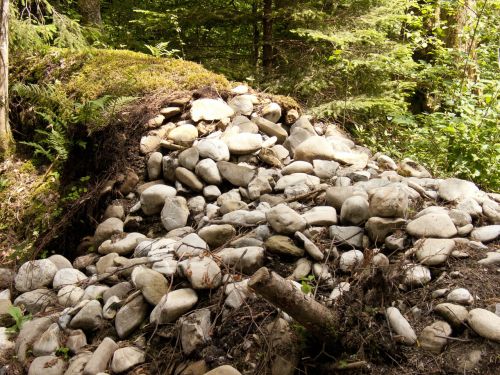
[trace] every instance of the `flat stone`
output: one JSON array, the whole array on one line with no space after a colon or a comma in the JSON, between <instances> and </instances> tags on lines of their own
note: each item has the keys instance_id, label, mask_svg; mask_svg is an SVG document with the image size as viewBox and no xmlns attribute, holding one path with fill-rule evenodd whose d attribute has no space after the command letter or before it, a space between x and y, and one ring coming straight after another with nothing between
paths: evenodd
<instances>
[{"instance_id":1,"label":"flat stone","mask_svg":"<svg viewBox=\"0 0 500 375\"><path fill-rule=\"evenodd\" d=\"M456 288L451 291L447 296L447 301L453 303L457 303L463 305L469 305L473 303L474 302L474 298L468 290L464 288Z\"/></svg>"},{"instance_id":2,"label":"flat stone","mask_svg":"<svg viewBox=\"0 0 500 375\"><path fill-rule=\"evenodd\" d=\"M70 327L74 329L81 329L85 331L91 331L96 329L100 327L103 319L102 312L102 308L100 302L96 300L92 300L87 303L73 318L70 323Z\"/></svg>"},{"instance_id":3,"label":"flat stone","mask_svg":"<svg viewBox=\"0 0 500 375\"><path fill-rule=\"evenodd\" d=\"M321 179L330 179L334 177L336 172L337 171L339 167L339 163L329 160L321 160L315 159L317 160L313 160L313 173L318 177Z\"/></svg>"},{"instance_id":4,"label":"flat stone","mask_svg":"<svg viewBox=\"0 0 500 375\"><path fill-rule=\"evenodd\" d=\"M296 161L289 164L282 169L282 173L283 175L287 175L295 173L301 173L312 174L313 172L313 166L311 163L304 161Z\"/></svg>"},{"instance_id":5,"label":"flat stone","mask_svg":"<svg viewBox=\"0 0 500 375\"><path fill-rule=\"evenodd\" d=\"M405 158L400 164L400 169L402 173L404 176L408 176L420 178L430 178L431 176L429 172L422 166L416 162L408 158Z\"/></svg>"},{"instance_id":6,"label":"flat stone","mask_svg":"<svg viewBox=\"0 0 500 375\"><path fill-rule=\"evenodd\" d=\"M134 367L145 362L146 358L145 353L141 350L135 347L125 347L117 349L114 353L113 358L111 364L111 370L115 373L122 373L129 370Z\"/></svg>"},{"instance_id":7,"label":"flat stone","mask_svg":"<svg viewBox=\"0 0 500 375\"><path fill-rule=\"evenodd\" d=\"M190 111L190 115L192 120L196 122L203 120L208 121L213 121L220 120L224 118L234 116L234 110L226 103L220 99L212 99L204 98L193 101Z\"/></svg>"},{"instance_id":8,"label":"flat stone","mask_svg":"<svg viewBox=\"0 0 500 375\"><path fill-rule=\"evenodd\" d=\"M295 211L284 204L280 204L270 209L266 214L266 218L268 222L275 232L282 234L292 234L296 232L304 230L306 226L306 220Z\"/></svg>"},{"instance_id":9,"label":"flat stone","mask_svg":"<svg viewBox=\"0 0 500 375\"><path fill-rule=\"evenodd\" d=\"M263 141L261 134L243 133L239 133L229 137L226 142L228 146L230 153L234 155L245 155L253 153L261 149Z\"/></svg>"},{"instance_id":10,"label":"flat stone","mask_svg":"<svg viewBox=\"0 0 500 375\"><path fill-rule=\"evenodd\" d=\"M54 277L52 285L54 289L58 289L63 287L67 285L71 285L76 284L82 281L87 279L87 276L79 270L66 268L57 271Z\"/></svg>"},{"instance_id":11,"label":"flat stone","mask_svg":"<svg viewBox=\"0 0 500 375\"><path fill-rule=\"evenodd\" d=\"M298 145L295 150L294 155L295 160L302 160L311 162L316 159L317 160L333 160L335 157L335 153L330 142L326 138L318 136L312 136L307 139Z\"/></svg>"},{"instance_id":12,"label":"flat stone","mask_svg":"<svg viewBox=\"0 0 500 375\"><path fill-rule=\"evenodd\" d=\"M171 198L176 196L177 192L175 188L171 186L161 184L157 184L150 187L144 190L141 194L140 198L141 208L145 215L155 215L161 212L166 198Z\"/></svg>"},{"instance_id":13,"label":"flat stone","mask_svg":"<svg viewBox=\"0 0 500 375\"><path fill-rule=\"evenodd\" d=\"M141 294L120 308L120 309L117 313L115 319L115 326L118 336L122 339L127 337L139 327L146 317L148 310L148 305Z\"/></svg>"},{"instance_id":14,"label":"flat stone","mask_svg":"<svg viewBox=\"0 0 500 375\"><path fill-rule=\"evenodd\" d=\"M252 120L258 127L261 132L271 137L276 136L279 143L283 143L288 135L287 131L280 125L261 117L257 117Z\"/></svg>"},{"instance_id":15,"label":"flat stone","mask_svg":"<svg viewBox=\"0 0 500 375\"><path fill-rule=\"evenodd\" d=\"M346 226L344 227L332 225L329 229L330 238L334 240L337 245L345 245L357 248L362 248L363 234L363 228L355 226Z\"/></svg>"},{"instance_id":16,"label":"flat stone","mask_svg":"<svg viewBox=\"0 0 500 375\"><path fill-rule=\"evenodd\" d=\"M69 352L75 353L79 352L81 348L87 345L87 341L85 333L81 330L77 329L79 330L73 330L68 333L68 336L66 340L66 347L71 351Z\"/></svg>"},{"instance_id":17,"label":"flat stone","mask_svg":"<svg viewBox=\"0 0 500 375\"><path fill-rule=\"evenodd\" d=\"M104 338L90 358L83 371L83 375L95 375L106 370L108 366L108 363L112 357L114 353L118 348L118 346L110 337Z\"/></svg>"},{"instance_id":18,"label":"flat stone","mask_svg":"<svg viewBox=\"0 0 500 375\"><path fill-rule=\"evenodd\" d=\"M429 238L427 239L422 239L416 242L414 247L418 261L422 264L428 266L434 266L443 264L448 258L451 254L455 246L455 241L448 239L435 239Z\"/></svg>"},{"instance_id":19,"label":"flat stone","mask_svg":"<svg viewBox=\"0 0 500 375\"><path fill-rule=\"evenodd\" d=\"M277 182L275 186L275 191L282 191L289 187L304 185L310 190L316 188L320 184L320 180L318 177L310 175L303 173L292 173L294 174L287 175L280 178Z\"/></svg>"},{"instance_id":20,"label":"flat stone","mask_svg":"<svg viewBox=\"0 0 500 375\"><path fill-rule=\"evenodd\" d=\"M202 190L204 186L203 183L199 180L195 173L194 173L187 169L183 167L178 167L175 171L175 175L178 180L179 181L191 189L197 192L203 191Z\"/></svg>"},{"instance_id":21,"label":"flat stone","mask_svg":"<svg viewBox=\"0 0 500 375\"><path fill-rule=\"evenodd\" d=\"M261 211L236 210L223 215L222 220L225 222L230 222L236 225L249 225L262 224L266 222L266 213Z\"/></svg>"},{"instance_id":22,"label":"flat stone","mask_svg":"<svg viewBox=\"0 0 500 375\"><path fill-rule=\"evenodd\" d=\"M40 288L32 291L26 292L18 296L14 301L14 306L24 306L25 309L32 314L42 312L49 306L57 302L56 295L53 291L44 288Z\"/></svg>"},{"instance_id":23,"label":"flat stone","mask_svg":"<svg viewBox=\"0 0 500 375\"><path fill-rule=\"evenodd\" d=\"M67 268L73 268L73 267L70 261L65 257L59 254L55 254L47 258L49 260L54 263L58 270L60 269Z\"/></svg>"},{"instance_id":24,"label":"flat stone","mask_svg":"<svg viewBox=\"0 0 500 375\"><path fill-rule=\"evenodd\" d=\"M255 175L255 171L249 168L224 161L217 162L217 166L222 177L228 181L233 185L243 187L247 187Z\"/></svg>"},{"instance_id":25,"label":"flat stone","mask_svg":"<svg viewBox=\"0 0 500 375\"><path fill-rule=\"evenodd\" d=\"M446 201L451 202L465 199L472 198L479 192L479 188L472 182L455 178L450 178L440 182L438 192L440 198Z\"/></svg>"},{"instance_id":26,"label":"flat stone","mask_svg":"<svg viewBox=\"0 0 500 375\"><path fill-rule=\"evenodd\" d=\"M189 215L189 211L185 197L174 197L172 198L166 198L163 208L161 212L161 220L164 228L168 231L186 226Z\"/></svg>"},{"instance_id":27,"label":"flat stone","mask_svg":"<svg viewBox=\"0 0 500 375\"><path fill-rule=\"evenodd\" d=\"M92 352L87 351L83 351L70 359L68 367L64 375L79 375L83 374L84 369L87 363L92 356Z\"/></svg>"},{"instance_id":28,"label":"flat stone","mask_svg":"<svg viewBox=\"0 0 500 375\"><path fill-rule=\"evenodd\" d=\"M485 242L489 242L495 240L499 237L500 237L500 225L488 225L490 226L485 226L477 228L474 229L471 233L471 239L476 241Z\"/></svg>"},{"instance_id":29,"label":"flat stone","mask_svg":"<svg viewBox=\"0 0 500 375\"><path fill-rule=\"evenodd\" d=\"M35 358L31 364L27 375L63 375L66 366L64 360L54 355L48 355Z\"/></svg>"},{"instance_id":30,"label":"flat stone","mask_svg":"<svg viewBox=\"0 0 500 375\"><path fill-rule=\"evenodd\" d=\"M272 253L280 255L299 257L303 256L305 250L295 245L294 241L290 238L286 236L279 235L275 235L270 237L266 240L265 245L266 250Z\"/></svg>"},{"instance_id":31,"label":"flat stone","mask_svg":"<svg viewBox=\"0 0 500 375\"><path fill-rule=\"evenodd\" d=\"M191 354L196 349L207 342L208 342L210 335L210 309L201 309L190 314L186 317L182 319L180 333L183 352L187 355Z\"/></svg>"},{"instance_id":32,"label":"flat stone","mask_svg":"<svg viewBox=\"0 0 500 375\"><path fill-rule=\"evenodd\" d=\"M60 340L61 331L57 323L52 323L48 328L35 342L33 345L33 355L37 357L42 356L54 354L61 345Z\"/></svg>"},{"instance_id":33,"label":"flat stone","mask_svg":"<svg viewBox=\"0 0 500 375\"><path fill-rule=\"evenodd\" d=\"M179 262L178 267L180 273L189 280L193 289L213 289L220 286L222 279L222 273L216 262L209 257L196 257Z\"/></svg>"},{"instance_id":34,"label":"flat stone","mask_svg":"<svg viewBox=\"0 0 500 375\"><path fill-rule=\"evenodd\" d=\"M151 269L144 267L136 267L132 273L132 280L137 289L141 290L144 297L150 304L154 305L158 304L162 297L168 292L169 286L167 281L165 277L160 273Z\"/></svg>"},{"instance_id":35,"label":"flat stone","mask_svg":"<svg viewBox=\"0 0 500 375\"><path fill-rule=\"evenodd\" d=\"M58 269L55 264L48 259L40 259L38 260L30 261L23 264L19 269L15 278L15 286L18 291L25 292L41 288L51 284Z\"/></svg>"},{"instance_id":36,"label":"flat stone","mask_svg":"<svg viewBox=\"0 0 500 375\"><path fill-rule=\"evenodd\" d=\"M200 157L205 158L209 158L217 162L220 161L228 161L230 158L230 153L227 145L222 140L214 138L206 138L199 140L195 147L196 147L199 153Z\"/></svg>"},{"instance_id":37,"label":"flat stone","mask_svg":"<svg viewBox=\"0 0 500 375\"><path fill-rule=\"evenodd\" d=\"M20 332L16 340L15 347L16 356L20 362L24 362L26 359L27 351L32 345L48 328L53 322L50 317L43 317L41 318L36 318L30 321L25 322L22 327Z\"/></svg>"},{"instance_id":38,"label":"flat stone","mask_svg":"<svg viewBox=\"0 0 500 375\"><path fill-rule=\"evenodd\" d=\"M145 136L141 137L140 144L140 153L144 155L153 152L157 151L160 147L161 139L159 136L155 135L147 135L149 136Z\"/></svg>"},{"instance_id":39,"label":"flat stone","mask_svg":"<svg viewBox=\"0 0 500 375\"><path fill-rule=\"evenodd\" d=\"M208 250L208 245L199 235L195 233L191 233L183 238L175 252L179 259L200 255Z\"/></svg>"},{"instance_id":40,"label":"flat stone","mask_svg":"<svg viewBox=\"0 0 500 375\"><path fill-rule=\"evenodd\" d=\"M335 208L328 206L316 206L300 215L306 220L307 226L328 226L332 225L337 224L337 216Z\"/></svg>"},{"instance_id":41,"label":"flat stone","mask_svg":"<svg viewBox=\"0 0 500 375\"><path fill-rule=\"evenodd\" d=\"M165 295L157 306L152 310L150 317L150 322L156 324L167 324L176 321L181 316L190 310L198 302L198 297L195 291L189 288L185 288L172 291Z\"/></svg>"},{"instance_id":42,"label":"flat stone","mask_svg":"<svg viewBox=\"0 0 500 375\"><path fill-rule=\"evenodd\" d=\"M484 258L478 261L479 264L486 265L500 265L500 252L487 252L486 254L486 258Z\"/></svg>"},{"instance_id":43,"label":"flat stone","mask_svg":"<svg viewBox=\"0 0 500 375\"><path fill-rule=\"evenodd\" d=\"M222 261L226 265L230 267L235 267L235 269L250 275L264 264L265 256L265 252L263 248L258 246L248 246L250 247L230 248L225 248L217 253L216 254Z\"/></svg>"},{"instance_id":44,"label":"flat stone","mask_svg":"<svg viewBox=\"0 0 500 375\"><path fill-rule=\"evenodd\" d=\"M232 225L228 224L223 224L219 225L210 225L203 228L197 234L212 248L216 248L230 241L236 234L236 230Z\"/></svg>"},{"instance_id":45,"label":"flat stone","mask_svg":"<svg viewBox=\"0 0 500 375\"><path fill-rule=\"evenodd\" d=\"M457 229L448 215L444 214L432 214L432 213L420 217L408 223L406 230L410 235L417 237L424 237L447 238L454 237L457 233Z\"/></svg>"},{"instance_id":46,"label":"flat stone","mask_svg":"<svg viewBox=\"0 0 500 375\"><path fill-rule=\"evenodd\" d=\"M119 255L127 255L133 252L139 243L146 239L146 236L140 233L134 232L132 233L128 233L122 238L117 239L113 238L105 241L99 246L98 250L99 254L103 254L103 255L115 253Z\"/></svg>"},{"instance_id":47,"label":"flat stone","mask_svg":"<svg viewBox=\"0 0 500 375\"><path fill-rule=\"evenodd\" d=\"M295 238L299 240L303 245L304 248L309 255L315 260L319 261L323 260L324 256L323 252L308 238L302 233L300 232L296 232L295 234Z\"/></svg>"}]
</instances>

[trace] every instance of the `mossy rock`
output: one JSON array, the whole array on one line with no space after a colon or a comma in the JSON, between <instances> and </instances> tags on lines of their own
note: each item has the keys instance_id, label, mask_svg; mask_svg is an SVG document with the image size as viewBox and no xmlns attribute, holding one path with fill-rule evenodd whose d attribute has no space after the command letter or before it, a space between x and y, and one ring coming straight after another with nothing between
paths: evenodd
<instances>
[{"instance_id":1,"label":"mossy rock","mask_svg":"<svg viewBox=\"0 0 500 375\"><path fill-rule=\"evenodd\" d=\"M72 51L64 49L52 49L43 56L31 56L13 64L12 72L14 79L28 83L45 84L61 83L69 97L81 102L97 99L105 95L118 96L140 96L160 90L171 92L185 90L194 90L208 85L220 90L229 88L229 83L225 77L208 71L199 64L178 59L159 58L136 52L125 50L91 49L83 51Z\"/></svg>"}]
</instances>

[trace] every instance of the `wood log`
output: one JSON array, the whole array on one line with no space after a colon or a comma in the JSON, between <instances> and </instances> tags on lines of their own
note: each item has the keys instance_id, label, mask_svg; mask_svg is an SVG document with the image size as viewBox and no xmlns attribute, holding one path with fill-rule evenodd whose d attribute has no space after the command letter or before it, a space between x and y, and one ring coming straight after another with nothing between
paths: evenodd
<instances>
[{"instance_id":1,"label":"wood log","mask_svg":"<svg viewBox=\"0 0 500 375\"><path fill-rule=\"evenodd\" d=\"M302 325L313 335L324 342L335 337L340 318L338 314L318 302L311 296L306 295L302 291L297 289L290 281L283 278L274 272L270 272L266 267L262 267L254 273L247 285L259 295L275 306L281 309Z\"/></svg>"}]
</instances>

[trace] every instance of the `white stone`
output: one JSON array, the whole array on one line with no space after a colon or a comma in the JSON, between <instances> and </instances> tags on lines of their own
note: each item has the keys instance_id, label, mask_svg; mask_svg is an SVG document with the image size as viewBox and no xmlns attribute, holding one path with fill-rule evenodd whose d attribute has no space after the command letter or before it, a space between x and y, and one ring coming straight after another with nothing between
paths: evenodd
<instances>
[{"instance_id":1,"label":"white stone","mask_svg":"<svg viewBox=\"0 0 500 375\"><path fill-rule=\"evenodd\" d=\"M465 199L472 198L479 192L479 188L472 182L455 178L450 178L441 182L439 186L438 193L443 200L451 202Z\"/></svg>"},{"instance_id":2,"label":"white stone","mask_svg":"<svg viewBox=\"0 0 500 375\"><path fill-rule=\"evenodd\" d=\"M414 287L419 287L425 285L431 281L431 274L430 270L426 267L421 265L407 265L405 272L404 283L409 286Z\"/></svg>"},{"instance_id":3,"label":"white stone","mask_svg":"<svg viewBox=\"0 0 500 375\"><path fill-rule=\"evenodd\" d=\"M198 301L198 297L195 291L189 288L185 288L172 291L165 295L151 313L150 318L150 322L154 324L167 324L175 321L182 315L189 311Z\"/></svg>"},{"instance_id":4,"label":"white stone","mask_svg":"<svg viewBox=\"0 0 500 375\"><path fill-rule=\"evenodd\" d=\"M358 250L351 250L341 254L339 264L340 269L345 272L352 270L355 267L363 262L364 258L364 256L362 252Z\"/></svg>"},{"instance_id":5,"label":"white stone","mask_svg":"<svg viewBox=\"0 0 500 375\"><path fill-rule=\"evenodd\" d=\"M140 197L141 208L145 215L154 215L159 213L162 209L166 198L176 196L177 192L175 188L171 186L160 184L151 186L143 191Z\"/></svg>"},{"instance_id":6,"label":"white stone","mask_svg":"<svg viewBox=\"0 0 500 375\"><path fill-rule=\"evenodd\" d=\"M337 224L337 216L335 208L330 206L316 206L303 213L302 216L305 219L308 226L328 226L332 225Z\"/></svg>"},{"instance_id":7,"label":"white stone","mask_svg":"<svg viewBox=\"0 0 500 375\"><path fill-rule=\"evenodd\" d=\"M207 121L211 121L220 120L224 118L234 116L234 110L227 104L223 100L219 99L212 99L204 98L193 101L190 111L191 119L196 122L203 120Z\"/></svg>"},{"instance_id":8,"label":"white stone","mask_svg":"<svg viewBox=\"0 0 500 375\"><path fill-rule=\"evenodd\" d=\"M51 284L58 270L55 264L48 259L40 259L38 260L30 261L23 264L18 271L15 278L15 286L18 291L23 292L34 290Z\"/></svg>"},{"instance_id":9,"label":"white stone","mask_svg":"<svg viewBox=\"0 0 500 375\"><path fill-rule=\"evenodd\" d=\"M390 325L393 331L393 336L395 340L402 343L406 345L413 345L417 342L417 337L414 330L406 319L397 308L393 307L386 308L386 315Z\"/></svg>"},{"instance_id":10,"label":"white stone","mask_svg":"<svg viewBox=\"0 0 500 375\"><path fill-rule=\"evenodd\" d=\"M484 309L477 308L470 311L467 321L471 328L479 335L483 337L496 342L500 342L500 317L494 313Z\"/></svg>"},{"instance_id":11,"label":"white stone","mask_svg":"<svg viewBox=\"0 0 500 375\"><path fill-rule=\"evenodd\" d=\"M457 230L450 217L446 214L427 214L409 222L406 229L409 234L416 237L425 237L448 238L455 236L457 234Z\"/></svg>"},{"instance_id":12,"label":"white stone","mask_svg":"<svg viewBox=\"0 0 500 375\"><path fill-rule=\"evenodd\" d=\"M230 153L227 145L222 140L215 138L206 138L199 140L196 146L198 150L200 157L205 158L209 158L215 161L228 161L230 158Z\"/></svg>"},{"instance_id":13,"label":"white stone","mask_svg":"<svg viewBox=\"0 0 500 375\"><path fill-rule=\"evenodd\" d=\"M197 257L181 261L178 265L179 273L185 276L189 281L193 289L213 289L220 286L222 278L222 274L220 269L216 262L209 257Z\"/></svg>"},{"instance_id":14,"label":"white stone","mask_svg":"<svg viewBox=\"0 0 500 375\"><path fill-rule=\"evenodd\" d=\"M467 289L463 288L459 288L452 290L447 296L447 301L453 303L457 303L463 305L469 305L473 303L474 299L470 292Z\"/></svg>"},{"instance_id":15,"label":"white stone","mask_svg":"<svg viewBox=\"0 0 500 375\"><path fill-rule=\"evenodd\" d=\"M57 272L54 277L53 282L53 288L58 289L68 285L78 284L79 282L87 279L87 276L80 271L75 269L71 269L62 269Z\"/></svg>"},{"instance_id":16,"label":"white stone","mask_svg":"<svg viewBox=\"0 0 500 375\"><path fill-rule=\"evenodd\" d=\"M117 349L114 353L113 358L111 364L111 370L115 373L121 373L126 371L137 365L144 363L146 359L145 354L142 350L134 347L126 347Z\"/></svg>"},{"instance_id":17,"label":"white stone","mask_svg":"<svg viewBox=\"0 0 500 375\"><path fill-rule=\"evenodd\" d=\"M452 252L455 247L455 241L448 239L434 239L430 238L428 239L423 239L416 242L414 248L416 250L416 254L417 258L421 264L428 266L433 266L443 264L448 258Z\"/></svg>"}]
</instances>

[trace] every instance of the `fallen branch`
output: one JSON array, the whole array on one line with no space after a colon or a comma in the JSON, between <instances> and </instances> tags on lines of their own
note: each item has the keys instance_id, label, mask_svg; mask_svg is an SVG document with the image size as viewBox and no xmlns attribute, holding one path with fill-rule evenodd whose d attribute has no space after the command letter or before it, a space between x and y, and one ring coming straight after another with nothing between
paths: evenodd
<instances>
[{"instance_id":1,"label":"fallen branch","mask_svg":"<svg viewBox=\"0 0 500 375\"><path fill-rule=\"evenodd\" d=\"M281 309L305 327L309 332L322 341L326 341L332 338L336 337L336 329L339 325L340 318L337 314L296 288L290 281L283 278L277 274L269 271L265 266L255 272L248 283L248 287L252 289L259 295L275 306Z\"/></svg>"}]
</instances>

